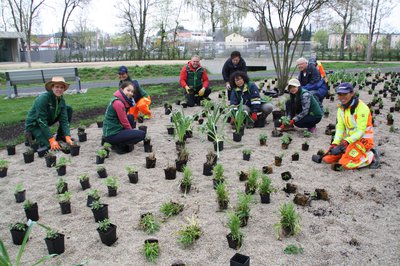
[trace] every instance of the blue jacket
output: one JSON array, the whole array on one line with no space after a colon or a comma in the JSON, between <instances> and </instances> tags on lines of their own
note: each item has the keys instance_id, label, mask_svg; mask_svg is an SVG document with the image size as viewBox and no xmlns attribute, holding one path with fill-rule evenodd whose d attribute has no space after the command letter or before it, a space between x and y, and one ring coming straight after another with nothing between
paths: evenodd
<instances>
[{"instance_id":1,"label":"blue jacket","mask_svg":"<svg viewBox=\"0 0 400 266\"><path fill-rule=\"evenodd\" d=\"M232 88L232 91L230 100L230 104L233 105L239 105L241 101L242 99L243 101L243 105L247 105L251 110L251 112L259 112L261 107L261 100L258 87L257 87L255 83L247 83L243 85L245 86L239 87L241 88L237 87Z\"/></svg>"},{"instance_id":2,"label":"blue jacket","mask_svg":"<svg viewBox=\"0 0 400 266\"><path fill-rule=\"evenodd\" d=\"M231 58L227 59L223 66L222 71L222 75L225 82L229 82L229 81L231 74L237 71L242 71L246 73L247 73L246 63L244 59L242 58L240 58L240 60L238 64L236 65L233 64Z\"/></svg>"},{"instance_id":3,"label":"blue jacket","mask_svg":"<svg viewBox=\"0 0 400 266\"><path fill-rule=\"evenodd\" d=\"M298 76L298 80L300 81L302 90L312 91L314 90L318 92L317 94L319 99L322 100L325 96L327 93L327 88L324 79L322 79L320 73L317 68L313 65L309 63L307 67L306 72L300 72Z\"/></svg>"}]
</instances>

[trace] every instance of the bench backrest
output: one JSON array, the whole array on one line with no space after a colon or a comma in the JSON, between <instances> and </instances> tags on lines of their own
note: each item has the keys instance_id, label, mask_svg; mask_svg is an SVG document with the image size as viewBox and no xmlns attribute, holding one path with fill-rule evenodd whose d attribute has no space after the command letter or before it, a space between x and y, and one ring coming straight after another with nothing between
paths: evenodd
<instances>
[{"instance_id":1,"label":"bench backrest","mask_svg":"<svg viewBox=\"0 0 400 266\"><path fill-rule=\"evenodd\" d=\"M78 72L77 68L59 68L55 69L31 70L12 71L6 72L6 77L7 81L9 81L12 86L22 84L45 83L51 80L55 76L62 76L67 81L75 81L78 76Z\"/></svg>"}]
</instances>

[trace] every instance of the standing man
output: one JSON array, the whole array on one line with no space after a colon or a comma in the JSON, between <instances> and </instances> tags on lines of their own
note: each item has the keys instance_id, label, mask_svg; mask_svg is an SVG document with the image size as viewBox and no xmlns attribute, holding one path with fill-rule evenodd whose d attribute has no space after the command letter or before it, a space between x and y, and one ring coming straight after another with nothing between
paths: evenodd
<instances>
[{"instance_id":1,"label":"standing man","mask_svg":"<svg viewBox=\"0 0 400 266\"><path fill-rule=\"evenodd\" d=\"M135 100L136 104L135 106L130 108L128 113L133 115L135 120L137 120L140 112L143 116L146 119L150 119L152 116L151 112L149 109L151 103L151 99L147 92L142 88L140 86L137 80L132 80L128 73L128 70L126 66L121 66L118 70L119 80L120 78L119 87L121 87L122 83L127 81L132 83L134 87L134 91L133 98Z\"/></svg>"},{"instance_id":2,"label":"standing man","mask_svg":"<svg viewBox=\"0 0 400 266\"><path fill-rule=\"evenodd\" d=\"M371 168L377 168L379 164L377 153L373 149L374 146L372 116L370 110L366 104L355 96L355 93L351 84L346 82L339 85L336 92L337 92L339 102L337 114L336 134L332 143L328 151L328 154L322 158L325 163L333 163L338 162L345 169L356 169L370 165Z\"/></svg>"},{"instance_id":3,"label":"standing man","mask_svg":"<svg viewBox=\"0 0 400 266\"><path fill-rule=\"evenodd\" d=\"M183 89L185 89L185 95L188 107L193 107L195 104L200 105L202 99L208 99L209 94L211 93L211 89L209 87L209 83L208 76L205 69L200 65L200 58L198 55L194 55L191 59L182 69L180 73L180 84Z\"/></svg>"},{"instance_id":4,"label":"standing man","mask_svg":"<svg viewBox=\"0 0 400 266\"><path fill-rule=\"evenodd\" d=\"M67 105L63 97L64 92L69 88L69 84L65 82L64 77L53 77L51 81L47 82L45 85L47 92L40 95L36 98L25 122L25 132L28 138L36 140L40 147L46 147L52 150L57 150L62 149L57 140L62 140L69 144L72 144L70 129L70 123L72 116L72 108ZM59 127L55 138L50 129L51 126L57 122L59 122Z\"/></svg>"},{"instance_id":5,"label":"standing man","mask_svg":"<svg viewBox=\"0 0 400 266\"><path fill-rule=\"evenodd\" d=\"M301 88L308 91L316 96L321 104L324 98L327 93L327 89L324 81L321 77L320 73L313 64L309 63L307 59L303 58L299 58L296 62L298 68L300 72L298 76L298 80L299 80L301 84Z\"/></svg>"},{"instance_id":6,"label":"standing man","mask_svg":"<svg viewBox=\"0 0 400 266\"><path fill-rule=\"evenodd\" d=\"M222 70L222 74L223 78L226 83L226 85L228 100L230 100L231 92L232 90L230 84L230 78L233 73L237 71L241 71L247 74L246 62L245 61L241 56L240 52L238 51L233 51L231 54L230 58L226 60L225 64L223 66Z\"/></svg>"}]
</instances>

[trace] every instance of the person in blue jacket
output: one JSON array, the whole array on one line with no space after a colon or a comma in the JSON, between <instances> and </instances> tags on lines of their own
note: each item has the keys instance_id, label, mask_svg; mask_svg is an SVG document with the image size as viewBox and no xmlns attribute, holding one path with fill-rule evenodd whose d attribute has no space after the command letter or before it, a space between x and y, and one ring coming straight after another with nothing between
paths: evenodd
<instances>
[{"instance_id":1,"label":"person in blue jacket","mask_svg":"<svg viewBox=\"0 0 400 266\"><path fill-rule=\"evenodd\" d=\"M299 80L301 85L301 89L308 91L316 97L322 105L322 102L327 93L327 88L324 80L321 76L319 71L313 64L309 64L308 60L304 58L299 58L296 62L298 68L300 72L298 76L298 80Z\"/></svg>"},{"instance_id":2,"label":"person in blue jacket","mask_svg":"<svg viewBox=\"0 0 400 266\"><path fill-rule=\"evenodd\" d=\"M222 70L222 74L223 78L226 83L227 94L228 98L226 99L230 100L231 90L230 82L230 78L233 73L237 71L241 71L247 73L247 68L245 60L241 57L241 55L239 51L233 51L231 54L229 59L227 59L223 66Z\"/></svg>"}]
</instances>

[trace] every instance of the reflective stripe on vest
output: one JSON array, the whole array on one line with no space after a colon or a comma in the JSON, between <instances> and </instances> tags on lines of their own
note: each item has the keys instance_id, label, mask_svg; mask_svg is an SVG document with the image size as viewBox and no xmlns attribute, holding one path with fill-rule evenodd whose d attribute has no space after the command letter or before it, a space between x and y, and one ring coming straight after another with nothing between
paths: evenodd
<instances>
[{"instance_id":1,"label":"reflective stripe on vest","mask_svg":"<svg viewBox=\"0 0 400 266\"><path fill-rule=\"evenodd\" d=\"M340 110L340 114L346 126L346 135L348 135L349 136L357 131L357 127L356 114L351 115L346 118L348 118L346 121L344 111L341 107ZM366 129L361 138L372 139L373 137L373 126L371 125L369 126L367 125ZM370 121L369 117L367 123Z\"/></svg>"}]
</instances>

